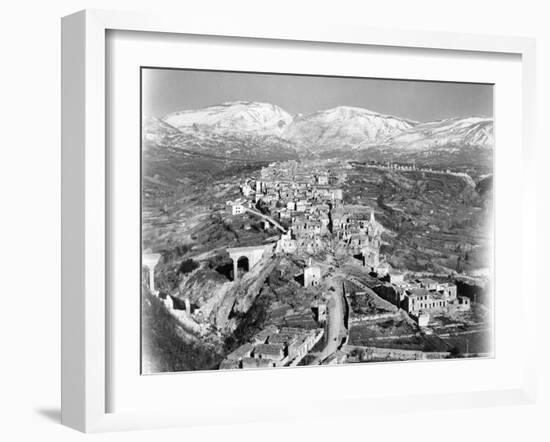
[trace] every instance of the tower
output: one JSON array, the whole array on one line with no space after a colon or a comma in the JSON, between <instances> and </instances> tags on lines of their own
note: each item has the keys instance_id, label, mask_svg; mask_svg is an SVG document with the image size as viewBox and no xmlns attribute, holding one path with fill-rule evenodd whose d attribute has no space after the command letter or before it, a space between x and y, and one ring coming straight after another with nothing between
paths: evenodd
<instances>
[{"instance_id":1,"label":"tower","mask_svg":"<svg viewBox=\"0 0 550 442\"><path fill-rule=\"evenodd\" d=\"M362 248L363 261L363 265L370 268L372 271L380 265L380 248L382 227L375 219L374 211L371 210L370 218L367 229L367 238L366 245Z\"/></svg>"}]
</instances>

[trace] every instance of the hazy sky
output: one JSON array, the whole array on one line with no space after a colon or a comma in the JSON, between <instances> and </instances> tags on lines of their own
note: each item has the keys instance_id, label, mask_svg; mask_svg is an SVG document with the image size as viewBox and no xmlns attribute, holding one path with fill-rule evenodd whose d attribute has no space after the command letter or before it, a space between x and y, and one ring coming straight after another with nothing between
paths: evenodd
<instances>
[{"instance_id":1,"label":"hazy sky","mask_svg":"<svg viewBox=\"0 0 550 442\"><path fill-rule=\"evenodd\" d=\"M429 121L458 116L493 116L493 89L492 85L476 84L374 79L291 75L160 69L143 68L142 72L143 112L145 116L162 117L171 112L189 109L195 109L230 101L240 100L266 102L278 105L289 112L305 114L342 105L366 108L377 112L420 121Z\"/></svg>"}]
</instances>

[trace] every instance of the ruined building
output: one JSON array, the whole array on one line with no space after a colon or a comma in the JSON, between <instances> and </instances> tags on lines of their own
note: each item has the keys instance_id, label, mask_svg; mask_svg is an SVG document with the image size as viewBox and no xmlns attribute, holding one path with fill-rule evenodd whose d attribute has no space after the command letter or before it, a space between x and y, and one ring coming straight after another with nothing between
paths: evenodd
<instances>
[{"instance_id":1,"label":"ruined building","mask_svg":"<svg viewBox=\"0 0 550 442\"><path fill-rule=\"evenodd\" d=\"M321 268L318 266L312 264L311 259L309 259L308 266L304 270L304 287L313 287L319 285L321 281Z\"/></svg>"},{"instance_id":2,"label":"ruined building","mask_svg":"<svg viewBox=\"0 0 550 442\"><path fill-rule=\"evenodd\" d=\"M375 220L374 212L372 210L371 213L370 220L362 225L362 229L364 233L361 252L363 259L363 265L369 269L369 271L379 273L384 273L383 270L387 267L380 258L381 235L383 230L383 226Z\"/></svg>"}]
</instances>

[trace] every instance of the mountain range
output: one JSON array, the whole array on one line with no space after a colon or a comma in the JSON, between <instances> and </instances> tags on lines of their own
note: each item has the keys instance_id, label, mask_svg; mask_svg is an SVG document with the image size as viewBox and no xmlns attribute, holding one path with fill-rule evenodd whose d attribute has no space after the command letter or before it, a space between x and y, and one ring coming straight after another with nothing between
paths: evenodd
<instances>
[{"instance_id":1,"label":"mountain range","mask_svg":"<svg viewBox=\"0 0 550 442\"><path fill-rule=\"evenodd\" d=\"M145 120L144 133L146 140L194 151L202 151L211 155L242 157L252 159L273 160L309 156L338 156L359 159L418 161L420 163L445 165L491 163L494 142L492 118L476 117L453 118L430 122L419 122L355 107L341 106L305 115L289 113L275 104L243 101L236 101L194 110L186 110L172 113L160 119L152 118Z\"/></svg>"}]
</instances>

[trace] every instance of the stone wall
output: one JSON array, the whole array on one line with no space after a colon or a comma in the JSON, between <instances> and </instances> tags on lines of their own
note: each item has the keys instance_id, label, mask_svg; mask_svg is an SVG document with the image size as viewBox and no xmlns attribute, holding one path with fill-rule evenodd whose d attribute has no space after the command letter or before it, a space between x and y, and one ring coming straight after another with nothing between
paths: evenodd
<instances>
[{"instance_id":1,"label":"stone wall","mask_svg":"<svg viewBox=\"0 0 550 442\"><path fill-rule=\"evenodd\" d=\"M389 302L399 308L403 307L402 306L402 300L404 296L403 289L397 287L391 284L383 284L375 286L372 290L383 299Z\"/></svg>"},{"instance_id":2,"label":"stone wall","mask_svg":"<svg viewBox=\"0 0 550 442\"><path fill-rule=\"evenodd\" d=\"M353 316L350 320L350 324L355 324L373 321L383 319L399 319L402 315L398 312L386 312L388 313L383 313L368 315L357 316Z\"/></svg>"},{"instance_id":3,"label":"stone wall","mask_svg":"<svg viewBox=\"0 0 550 442\"><path fill-rule=\"evenodd\" d=\"M389 348L371 347L345 345L343 349L348 355L355 350L363 351L363 361L390 360L415 360L438 359L442 359L446 358L451 354L448 352L425 352L418 350L409 350Z\"/></svg>"}]
</instances>

